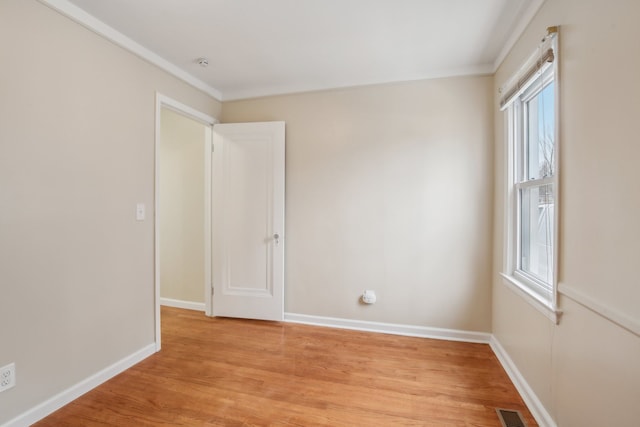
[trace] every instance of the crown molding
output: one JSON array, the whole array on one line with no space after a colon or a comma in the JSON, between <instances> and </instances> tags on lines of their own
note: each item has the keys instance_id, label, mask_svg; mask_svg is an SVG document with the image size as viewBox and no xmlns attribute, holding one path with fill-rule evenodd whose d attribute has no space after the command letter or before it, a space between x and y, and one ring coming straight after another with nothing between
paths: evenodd
<instances>
[{"instance_id":1,"label":"crown molding","mask_svg":"<svg viewBox=\"0 0 640 427\"><path fill-rule=\"evenodd\" d=\"M136 42L105 23L101 21L67 0L38 0L43 4L99 35L167 72L175 77L204 92L219 101L222 101L222 93L218 90L191 75L172 63Z\"/></svg>"},{"instance_id":2,"label":"crown molding","mask_svg":"<svg viewBox=\"0 0 640 427\"><path fill-rule=\"evenodd\" d=\"M546 0L532 0L529 5L514 26L510 36L504 45L495 61L494 61L492 73L495 73L513 47L524 32L527 27L531 22L538 11Z\"/></svg>"},{"instance_id":3,"label":"crown molding","mask_svg":"<svg viewBox=\"0 0 640 427\"><path fill-rule=\"evenodd\" d=\"M262 98L277 96L295 95L309 93L355 89L368 87L388 85L408 83L434 79L477 76L484 76L494 74L492 63L467 67L443 69L434 71L427 74L416 75L406 79L386 80L378 80L358 83L352 82L348 82L319 85L282 85L274 86L258 89L244 89L225 91L224 101L235 101Z\"/></svg>"},{"instance_id":4,"label":"crown molding","mask_svg":"<svg viewBox=\"0 0 640 427\"><path fill-rule=\"evenodd\" d=\"M493 64L486 64L463 69L441 70L430 74L399 81L374 81L361 84L340 84L331 86L295 87L287 85L256 90L249 89L233 91L222 96L222 92L197 78L98 19L91 15L68 0L38 0L38 1L88 29L156 66L197 89L202 91L219 101L228 101L282 95L366 86L448 77L494 74L541 7L545 0L532 0L513 28L511 35L503 47Z\"/></svg>"}]
</instances>

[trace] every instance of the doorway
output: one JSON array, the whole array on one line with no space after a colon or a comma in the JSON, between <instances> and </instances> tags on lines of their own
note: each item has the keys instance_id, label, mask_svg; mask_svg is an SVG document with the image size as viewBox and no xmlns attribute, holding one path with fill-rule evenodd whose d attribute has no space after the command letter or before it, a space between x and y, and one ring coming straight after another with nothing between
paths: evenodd
<instances>
[{"instance_id":1,"label":"doorway","mask_svg":"<svg viewBox=\"0 0 640 427\"><path fill-rule=\"evenodd\" d=\"M161 108L160 142L158 152L159 160L159 196L158 203L160 240L160 301L162 305L201 311L205 311L203 287L205 267L205 205L204 201L205 167L203 159L205 143L209 132L209 127L199 122L167 108Z\"/></svg>"},{"instance_id":2,"label":"doorway","mask_svg":"<svg viewBox=\"0 0 640 427\"><path fill-rule=\"evenodd\" d=\"M272 320L283 320L284 311L285 122L244 123L217 125L217 120L158 93L156 102L155 187L155 323L156 351L161 349L161 304L203 310L200 301L186 301L180 298L197 298L197 282L201 282L201 289L204 295L204 311L206 315ZM194 135L193 147L185 149L184 133L177 132L178 138L166 147L162 145L163 125L174 124L163 131L172 135L177 127L189 128ZM164 278L170 281L177 277L178 281L193 281L189 291L172 285L162 286ZM178 169L178 174L163 176L163 170ZM193 205L191 213L184 213L185 205ZM178 232L182 233L181 240L171 241ZM172 258L169 265L163 265L163 258ZM170 151L165 161L162 151L166 148ZM178 218L178 224L172 224L171 217ZM216 305L212 304L214 290L216 294ZM173 200L171 193L179 194ZM163 240L167 240L168 246L164 247ZM216 272L214 281L212 271Z\"/></svg>"},{"instance_id":3,"label":"doorway","mask_svg":"<svg viewBox=\"0 0 640 427\"><path fill-rule=\"evenodd\" d=\"M210 316L211 296L211 165L212 127L218 120L158 93L156 99L156 130L155 153L156 168L155 197L155 248L156 352L161 348L160 306L165 305L202 311Z\"/></svg>"}]
</instances>

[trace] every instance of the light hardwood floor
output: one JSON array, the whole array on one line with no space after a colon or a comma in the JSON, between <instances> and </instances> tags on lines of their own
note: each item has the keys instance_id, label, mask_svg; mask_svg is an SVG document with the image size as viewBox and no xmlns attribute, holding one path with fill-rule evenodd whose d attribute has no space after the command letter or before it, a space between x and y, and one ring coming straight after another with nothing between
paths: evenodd
<instances>
[{"instance_id":1,"label":"light hardwood floor","mask_svg":"<svg viewBox=\"0 0 640 427\"><path fill-rule=\"evenodd\" d=\"M488 345L442 341L283 323L206 317L200 312L162 307L162 350L39 422L35 426L333 426L500 426L495 407L520 410L529 426L537 425Z\"/></svg>"}]
</instances>

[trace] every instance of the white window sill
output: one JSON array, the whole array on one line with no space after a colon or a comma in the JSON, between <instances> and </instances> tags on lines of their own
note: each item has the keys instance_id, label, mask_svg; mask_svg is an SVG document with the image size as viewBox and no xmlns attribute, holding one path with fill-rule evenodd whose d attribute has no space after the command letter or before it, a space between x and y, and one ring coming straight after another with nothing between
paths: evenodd
<instances>
[{"instance_id":1,"label":"white window sill","mask_svg":"<svg viewBox=\"0 0 640 427\"><path fill-rule=\"evenodd\" d=\"M516 278L510 275L504 273L500 273L503 279L504 284L515 293L522 297L523 299L555 324L558 324L562 311L551 302L546 300L542 297L534 292Z\"/></svg>"}]
</instances>

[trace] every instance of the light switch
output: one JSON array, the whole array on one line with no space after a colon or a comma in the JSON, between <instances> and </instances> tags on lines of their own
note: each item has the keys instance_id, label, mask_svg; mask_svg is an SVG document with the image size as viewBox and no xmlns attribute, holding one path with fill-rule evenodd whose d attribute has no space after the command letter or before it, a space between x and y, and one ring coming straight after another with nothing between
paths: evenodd
<instances>
[{"instance_id":1,"label":"light switch","mask_svg":"<svg viewBox=\"0 0 640 427\"><path fill-rule=\"evenodd\" d=\"M141 221L145 220L145 207L144 203L138 203L136 206L136 220Z\"/></svg>"}]
</instances>

